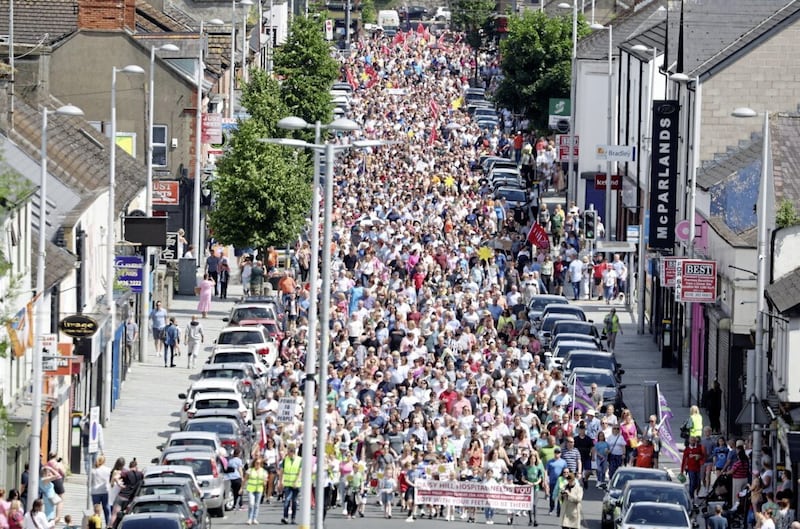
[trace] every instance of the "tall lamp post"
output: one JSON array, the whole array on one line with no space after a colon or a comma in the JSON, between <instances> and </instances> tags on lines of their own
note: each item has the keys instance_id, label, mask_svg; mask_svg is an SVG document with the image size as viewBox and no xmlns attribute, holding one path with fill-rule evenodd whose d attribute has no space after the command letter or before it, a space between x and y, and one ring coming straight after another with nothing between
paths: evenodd
<instances>
[{"instance_id":1,"label":"tall lamp post","mask_svg":"<svg viewBox=\"0 0 800 529\"><path fill-rule=\"evenodd\" d=\"M250 7L254 4L252 0L241 0L240 4L244 7L242 21L242 79L245 81L249 80L247 67L249 47L249 41L247 33L247 23ZM260 26L259 28L259 36L260 34ZM259 1L259 8L260 6L260 0Z\"/></svg>"},{"instance_id":2,"label":"tall lamp post","mask_svg":"<svg viewBox=\"0 0 800 529\"><path fill-rule=\"evenodd\" d=\"M180 50L175 44L165 44L161 46L151 46L149 79L147 136L146 179L146 190L145 213L147 217L152 217L153 185L153 153L154 101L154 70L155 54L157 50L175 52ZM150 248L145 245L144 252L143 272L142 279L142 290L140 308L140 329L145 329L147 320L149 316L150 272ZM146 362L147 332L139 332L139 362Z\"/></svg>"},{"instance_id":3,"label":"tall lamp post","mask_svg":"<svg viewBox=\"0 0 800 529\"><path fill-rule=\"evenodd\" d=\"M566 196L568 211L570 200L577 201L577 179L574 174L575 170L575 158L574 154L575 146L576 108L577 70L577 42L578 0L573 0L571 5L565 2L558 4L558 8L565 9L572 8L572 42L571 65L570 102L569 154L568 159L567 191Z\"/></svg>"},{"instance_id":4,"label":"tall lamp post","mask_svg":"<svg viewBox=\"0 0 800 529\"><path fill-rule=\"evenodd\" d=\"M202 114L204 67L204 46L203 39L205 22L201 19L199 31L198 62L196 76L197 89L196 98L195 147L195 165L193 189L192 226L192 239L194 247L194 258L198 267L202 263L201 250L201 243L202 239L200 233L201 186L202 166L201 162L202 140ZM223 25L222 21L218 19L211 19L207 24L214 25Z\"/></svg>"},{"instance_id":5,"label":"tall lamp post","mask_svg":"<svg viewBox=\"0 0 800 529\"><path fill-rule=\"evenodd\" d=\"M105 295L110 322L110 335L107 341L105 356L103 362L104 370L103 393L103 424L107 424L110 418L111 406L111 388L114 333L116 328L115 319L115 304L113 299L115 276L115 226L117 218L115 200L116 174L116 93L117 73L132 75L139 74L145 74L145 70L137 65L129 65L122 68L112 67L111 102L111 122L109 160L109 181L108 212L106 232L107 257L106 262L106 291Z\"/></svg>"},{"instance_id":6,"label":"tall lamp post","mask_svg":"<svg viewBox=\"0 0 800 529\"><path fill-rule=\"evenodd\" d=\"M316 451L317 455L316 482L316 490L317 514L315 524L316 529L323 529L323 524L325 477L324 456L327 437L324 410L327 397L327 364L329 355L330 321L331 261L330 249L332 240L333 168L336 153L350 149L384 145L382 141L359 141L342 145L310 143L301 140L265 138L262 142L298 148L310 148L317 154L325 153L325 173L322 258L321 313L320 351L316 358L311 356L312 352L310 348L306 360L303 451L302 456L304 462L313 460L313 393L314 363L318 358L317 393L319 410L318 414ZM319 131L322 124L310 125L300 118L292 117L279 121L279 127L295 130L313 128ZM311 522L311 502L310 495L301 496L301 529L309 529ZM324 127L330 130L353 131L360 129L357 123L347 119L339 118ZM306 484L311 482L313 466L303 464L301 482ZM319 246L319 238L312 233L312 256L318 253L313 246L315 241ZM316 337L309 328L310 344L316 342ZM312 301L316 296L316 289L312 277ZM312 229L316 232L318 225L312 221ZM314 175L318 182L318 165ZM315 201L318 197L318 185L315 194ZM314 262L310 271L314 274ZM312 307L308 311L313 316Z\"/></svg>"},{"instance_id":7,"label":"tall lamp post","mask_svg":"<svg viewBox=\"0 0 800 529\"><path fill-rule=\"evenodd\" d=\"M760 406L764 396L764 385L763 381L765 352L764 345L764 324L763 317L766 310L765 295L767 276L768 242L768 201L769 185L772 181L772 173L769 166L769 147L770 143L769 128L769 111L764 111L763 116L763 139L759 196L757 210L757 297L755 343L755 373L747 377L749 382L750 378L754 382L752 389L756 399L756 405ZM751 459L756 466L761 459L762 445L762 432L754 417L752 428L753 438ZM734 109L732 116L739 118L751 118L760 115L756 111L745 107ZM752 396L747 394L748 399Z\"/></svg>"},{"instance_id":8,"label":"tall lamp post","mask_svg":"<svg viewBox=\"0 0 800 529\"><path fill-rule=\"evenodd\" d=\"M642 172L644 176L644 191L639 212L639 236L637 266L637 294L636 298L638 317L638 334L645 334L645 303L646 275L645 210L648 206L650 193L650 176L652 149L652 139L647 144L648 156L644 158L647 162L647 168ZM645 118L644 134L651 134L651 127L653 92L655 78L657 49L638 44L631 48L636 51L647 52L652 51L652 59L649 66L649 79L646 99L647 103L647 112ZM640 145L645 144L643 134L640 138Z\"/></svg>"},{"instance_id":9,"label":"tall lamp post","mask_svg":"<svg viewBox=\"0 0 800 529\"><path fill-rule=\"evenodd\" d=\"M40 445L42 420L41 413L43 394L42 337L49 329L46 314L43 307L44 301L46 254L47 187L47 178L48 174L47 163L47 136L48 116L53 114L71 116L84 116L83 110L72 105L66 105L54 110L50 110L45 107L42 108L42 114L40 160L39 221L37 259L36 293L38 297L36 304L36 317L35 326L36 338L32 356L33 372L31 435L29 447L29 475L28 488L34 490L39 490L39 467L41 463L41 450ZM37 495L29 495L27 505L29 511Z\"/></svg>"},{"instance_id":10,"label":"tall lamp post","mask_svg":"<svg viewBox=\"0 0 800 529\"><path fill-rule=\"evenodd\" d=\"M227 110L227 117L233 119L235 81L236 35L236 8L237 0L232 0L231 33L231 44L229 82L229 96ZM246 19L248 8L253 5L253 0L239 0L239 4L243 7L245 24L243 27L243 36L246 32ZM243 55L243 60L242 64L244 69L244 58L246 50L243 45L242 53ZM244 36L242 41L245 42Z\"/></svg>"},{"instance_id":11,"label":"tall lamp post","mask_svg":"<svg viewBox=\"0 0 800 529\"><path fill-rule=\"evenodd\" d=\"M608 30L608 96L607 141L609 146L614 144L613 134L614 122L614 104L613 81L613 30L612 25L605 26L596 23L589 26L595 30ZM612 207L612 182L613 162L607 159L606 166L605 206L606 228L606 236L609 241L611 239L610 235L615 233L616 223L616 219L612 217L611 211Z\"/></svg>"}]
</instances>

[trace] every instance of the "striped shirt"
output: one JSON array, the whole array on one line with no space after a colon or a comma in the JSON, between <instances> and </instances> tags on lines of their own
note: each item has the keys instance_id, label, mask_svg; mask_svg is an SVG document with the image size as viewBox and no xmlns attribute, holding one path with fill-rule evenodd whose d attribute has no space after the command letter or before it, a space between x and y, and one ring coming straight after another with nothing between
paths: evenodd
<instances>
[{"instance_id":1,"label":"striped shirt","mask_svg":"<svg viewBox=\"0 0 800 529\"><path fill-rule=\"evenodd\" d=\"M581 459L580 452L575 447L562 450L562 459L567 463L567 467L570 471L574 472L578 472L578 466Z\"/></svg>"}]
</instances>

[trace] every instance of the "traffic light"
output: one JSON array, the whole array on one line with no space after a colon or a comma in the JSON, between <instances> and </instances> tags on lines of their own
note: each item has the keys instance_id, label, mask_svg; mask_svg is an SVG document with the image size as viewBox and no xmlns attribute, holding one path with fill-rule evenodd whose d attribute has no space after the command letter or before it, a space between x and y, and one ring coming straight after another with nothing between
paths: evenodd
<instances>
[{"instance_id":1,"label":"traffic light","mask_svg":"<svg viewBox=\"0 0 800 529\"><path fill-rule=\"evenodd\" d=\"M596 230L597 212L594 210L585 210L584 213L584 238L587 240L596 240Z\"/></svg>"}]
</instances>

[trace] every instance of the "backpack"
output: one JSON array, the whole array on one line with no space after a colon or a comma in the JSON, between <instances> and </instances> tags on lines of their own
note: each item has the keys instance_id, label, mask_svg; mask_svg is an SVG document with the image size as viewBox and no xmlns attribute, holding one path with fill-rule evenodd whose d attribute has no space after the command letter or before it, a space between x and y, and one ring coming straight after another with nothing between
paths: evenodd
<instances>
[{"instance_id":1,"label":"backpack","mask_svg":"<svg viewBox=\"0 0 800 529\"><path fill-rule=\"evenodd\" d=\"M680 435L684 440L688 440L690 436L690 432L693 425L690 417L680 428Z\"/></svg>"}]
</instances>

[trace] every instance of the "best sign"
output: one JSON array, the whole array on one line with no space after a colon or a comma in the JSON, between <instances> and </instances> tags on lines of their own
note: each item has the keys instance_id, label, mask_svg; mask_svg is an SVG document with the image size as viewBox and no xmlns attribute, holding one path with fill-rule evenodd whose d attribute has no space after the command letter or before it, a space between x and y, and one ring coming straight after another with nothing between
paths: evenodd
<instances>
[{"instance_id":1,"label":"best sign","mask_svg":"<svg viewBox=\"0 0 800 529\"><path fill-rule=\"evenodd\" d=\"M715 302L717 285L716 262L703 260L684 259L677 262L676 272L675 298L677 302Z\"/></svg>"}]
</instances>

